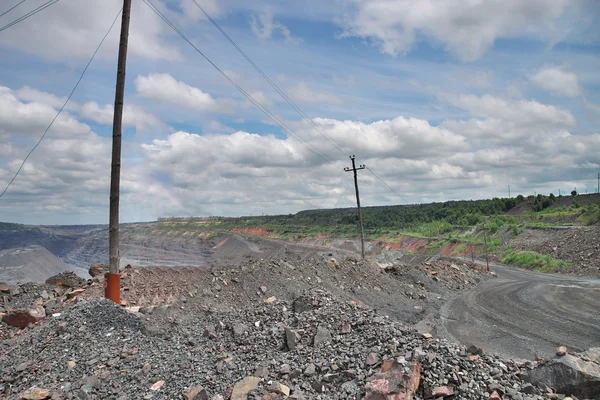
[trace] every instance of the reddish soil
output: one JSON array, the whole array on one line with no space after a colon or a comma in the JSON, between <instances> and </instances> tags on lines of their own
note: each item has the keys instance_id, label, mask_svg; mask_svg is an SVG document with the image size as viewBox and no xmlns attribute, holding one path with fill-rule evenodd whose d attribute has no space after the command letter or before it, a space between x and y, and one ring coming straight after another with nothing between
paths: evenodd
<instances>
[{"instance_id":1,"label":"reddish soil","mask_svg":"<svg viewBox=\"0 0 600 400\"><path fill-rule=\"evenodd\" d=\"M271 229L261 228L233 228L229 230L232 232L246 234L256 236L266 237L267 236L271 233Z\"/></svg>"},{"instance_id":2,"label":"reddish soil","mask_svg":"<svg viewBox=\"0 0 600 400\"><path fill-rule=\"evenodd\" d=\"M430 243L429 239L413 237L412 236L398 235L399 241L395 243L380 242L381 250L384 251L405 251L414 253L418 252Z\"/></svg>"}]
</instances>

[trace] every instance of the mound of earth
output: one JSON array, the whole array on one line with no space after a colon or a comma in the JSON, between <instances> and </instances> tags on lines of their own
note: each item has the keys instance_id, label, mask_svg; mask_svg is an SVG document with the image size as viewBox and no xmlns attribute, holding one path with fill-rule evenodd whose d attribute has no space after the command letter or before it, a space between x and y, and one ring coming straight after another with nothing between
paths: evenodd
<instances>
[{"instance_id":1,"label":"mound of earth","mask_svg":"<svg viewBox=\"0 0 600 400\"><path fill-rule=\"evenodd\" d=\"M508 245L513 249L533 251L544 254L548 254L554 258L569 261L571 265L555 272L564 272L573 273L586 276L600 276L600 241L597 240L600 236L600 226L585 227L565 229L526 229L519 235L509 241Z\"/></svg>"},{"instance_id":2,"label":"mound of earth","mask_svg":"<svg viewBox=\"0 0 600 400\"><path fill-rule=\"evenodd\" d=\"M224 312L208 308L203 312L188 312L189 303L202 302L199 297L169 306L146 309L144 314L132 313L105 300L85 300L12 339L1 349L0 368L4 372L0 382L0 392L6 398L100 399L104 398L141 399L195 398L200 399L367 399L392 398L413 398L448 397L481 399L505 393L515 398L540 398L540 389L521 381L520 376L535 365L501 360L494 356L481 354L480 349L468 349L415 332L355 302L339 302L326 292L313 290L291 302L280 301L248 303L246 307ZM23 397L35 393L41 397Z\"/></svg>"},{"instance_id":3,"label":"mound of earth","mask_svg":"<svg viewBox=\"0 0 600 400\"><path fill-rule=\"evenodd\" d=\"M411 323L419 322L431 311L436 313L446 298L472 286L491 276L479 268L473 268L465 264L441 260L412 265L396 264L379 265L368 261L361 261L351 257L340 259L318 256L305 258L289 253L287 258L248 261L239 265L209 270L187 267L159 267L125 268L122 273L122 299L127 306L139 306L172 303L176 300L192 296L205 296L214 307L236 307L274 296L278 299L292 300L306 290L314 288L321 288L336 294L340 298L360 301L396 319ZM96 285L87 290L85 296L100 297L104 294L102 285Z\"/></svg>"},{"instance_id":4,"label":"mound of earth","mask_svg":"<svg viewBox=\"0 0 600 400\"><path fill-rule=\"evenodd\" d=\"M0 250L0 280L12 284L30 282L43 282L48 278L64 271L74 271L82 276L86 275L85 271L69 266L62 261L45 248L38 246L29 246L25 247L4 250Z\"/></svg>"}]
</instances>

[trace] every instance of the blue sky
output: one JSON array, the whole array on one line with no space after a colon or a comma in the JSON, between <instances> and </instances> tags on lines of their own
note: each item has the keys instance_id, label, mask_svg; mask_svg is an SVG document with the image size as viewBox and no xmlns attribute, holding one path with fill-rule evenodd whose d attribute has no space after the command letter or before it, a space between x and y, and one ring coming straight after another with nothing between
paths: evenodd
<instances>
[{"instance_id":1,"label":"blue sky","mask_svg":"<svg viewBox=\"0 0 600 400\"><path fill-rule=\"evenodd\" d=\"M192 0L152 0L212 61L293 131L296 140L249 103L227 80L183 41L140 0L133 0L124 119L122 220L127 222L176 215L239 215L294 212L311 207L353 206L353 193L344 171L350 151L395 190L395 194L367 170L360 176L365 205L396 204L505 196L510 183L513 195L577 190L594 192L599 169L600 70L600 4L590 0L421 1L405 0L264 1L210 0L198 1L231 37L274 82L313 120L311 125L286 103L201 13ZM0 202L0 220L28 223L102 223L107 221L111 130L119 19L65 111ZM0 34L0 186L4 187L57 111L120 8L120 0L94 1L63 0ZM0 19L0 27L41 4L43 0L28 0ZM0 11L17 4L18 0L6 0Z\"/></svg>"}]
</instances>

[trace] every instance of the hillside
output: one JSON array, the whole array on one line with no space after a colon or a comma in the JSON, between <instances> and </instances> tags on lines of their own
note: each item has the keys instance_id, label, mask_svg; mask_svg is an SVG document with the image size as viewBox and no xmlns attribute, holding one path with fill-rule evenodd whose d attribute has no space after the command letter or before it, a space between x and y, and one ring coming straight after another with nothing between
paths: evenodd
<instances>
[{"instance_id":1,"label":"hillside","mask_svg":"<svg viewBox=\"0 0 600 400\"><path fill-rule=\"evenodd\" d=\"M0 281L12 284L30 282L43 282L48 278L70 269L83 276L88 275L84 269L73 268L66 264L45 248L37 246L29 246L27 247L17 248L5 250L0 250Z\"/></svg>"}]
</instances>

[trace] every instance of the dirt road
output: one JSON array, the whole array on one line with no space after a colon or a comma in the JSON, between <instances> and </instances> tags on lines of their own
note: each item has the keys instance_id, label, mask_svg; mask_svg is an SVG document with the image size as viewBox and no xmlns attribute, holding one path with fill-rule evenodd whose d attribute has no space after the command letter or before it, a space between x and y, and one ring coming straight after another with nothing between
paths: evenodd
<instances>
[{"instance_id":1,"label":"dirt road","mask_svg":"<svg viewBox=\"0 0 600 400\"><path fill-rule=\"evenodd\" d=\"M537 356L552 356L557 345L565 345L571 350L583 350L593 346L600 346L600 280L549 274L540 274L500 265L492 265L492 269L497 273L498 278L485 282L473 289L447 302L440 311L441 315L437 328L437 333L468 345L475 344L490 352L500 354L506 357L531 359Z\"/></svg>"}]
</instances>

